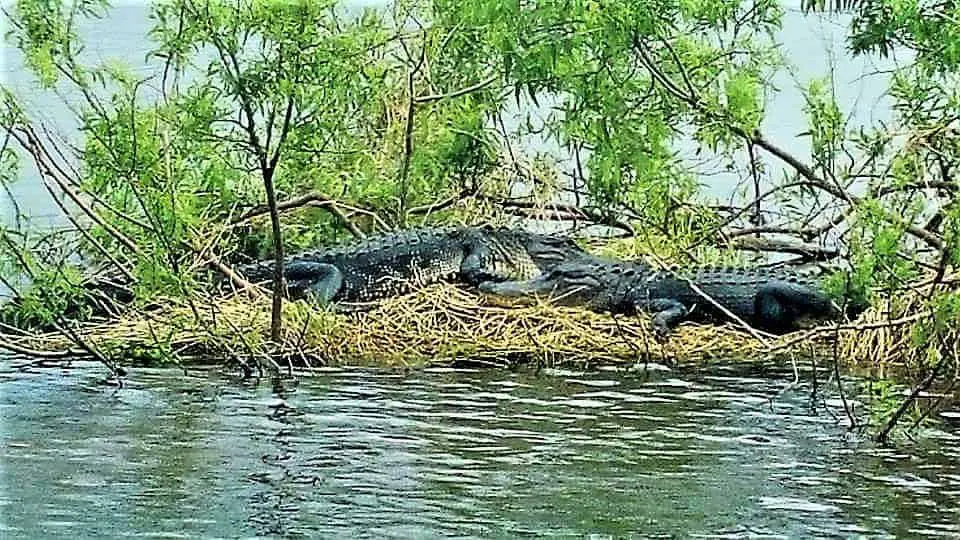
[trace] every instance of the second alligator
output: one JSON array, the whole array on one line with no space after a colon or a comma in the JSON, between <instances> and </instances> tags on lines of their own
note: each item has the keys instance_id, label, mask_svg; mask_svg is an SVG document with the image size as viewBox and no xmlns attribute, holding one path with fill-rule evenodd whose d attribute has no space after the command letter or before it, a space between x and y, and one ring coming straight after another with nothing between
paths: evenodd
<instances>
[{"instance_id":1,"label":"second alligator","mask_svg":"<svg viewBox=\"0 0 960 540\"><path fill-rule=\"evenodd\" d=\"M533 280L515 280L480 284L481 291L498 296L517 299L543 297L557 304L587 307L596 311L629 314L641 312L651 313L654 333L658 340L664 340L672 329L685 319L716 321L731 320L730 313L757 329L779 334L794 330L800 318L837 319L842 313L824 292L815 279L784 269L702 267L686 273L654 269L646 265L585 256L581 260L562 262Z\"/></svg>"}]
</instances>

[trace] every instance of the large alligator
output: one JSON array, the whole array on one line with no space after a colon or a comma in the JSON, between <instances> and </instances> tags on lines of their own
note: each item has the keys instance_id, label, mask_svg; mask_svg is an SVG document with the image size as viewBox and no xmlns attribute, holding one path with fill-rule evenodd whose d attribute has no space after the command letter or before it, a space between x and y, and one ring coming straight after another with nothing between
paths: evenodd
<instances>
[{"instance_id":1,"label":"large alligator","mask_svg":"<svg viewBox=\"0 0 960 540\"><path fill-rule=\"evenodd\" d=\"M519 281L532 279L559 263L588 255L569 238L514 229L481 226L476 227L426 228L406 230L369 238L353 244L301 253L285 259L284 272L288 296L293 299L305 298L320 304L366 302L404 293L425 285L441 282L452 282L475 286L485 283L509 280ZM275 264L270 260L237 267L238 272L252 282L262 282L272 279Z\"/></svg>"},{"instance_id":2,"label":"large alligator","mask_svg":"<svg viewBox=\"0 0 960 540\"><path fill-rule=\"evenodd\" d=\"M685 319L713 321L731 320L731 313L756 329L778 334L794 330L798 321L803 318L834 319L841 317L841 311L822 290L815 277L802 275L786 269L703 267L689 271L659 270L643 264L589 257L562 263L532 280L513 280L480 284L481 291L498 296L516 299L543 297L556 304L588 307L596 311L629 314L641 312L651 313L654 333L658 340L665 340L672 329ZM859 308L847 309L847 315L855 314Z\"/></svg>"}]
</instances>

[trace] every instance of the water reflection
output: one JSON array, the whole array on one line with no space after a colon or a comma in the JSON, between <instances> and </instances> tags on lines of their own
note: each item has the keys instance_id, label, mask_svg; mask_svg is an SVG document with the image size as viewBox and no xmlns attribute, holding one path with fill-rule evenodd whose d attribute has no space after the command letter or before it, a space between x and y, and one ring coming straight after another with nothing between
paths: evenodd
<instances>
[{"instance_id":1,"label":"water reflection","mask_svg":"<svg viewBox=\"0 0 960 540\"><path fill-rule=\"evenodd\" d=\"M705 373L657 372L647 375L612 373L415 372L410 374L364 370L330 370L308 379L246 386L209 372L185 377L178 371L135 371L128 387L119 391L97 385L97 368L1 374L3 445L0 537L204 536L385 537L493 536L676 535L718 538L877 535L904 536L960 536L960 472L957 434L941 433L936 444L898 450L872 448L842 428L831 414L812 409L804 386L782 392L790 377L715 369Z\"/></svg>"}]
</instances>

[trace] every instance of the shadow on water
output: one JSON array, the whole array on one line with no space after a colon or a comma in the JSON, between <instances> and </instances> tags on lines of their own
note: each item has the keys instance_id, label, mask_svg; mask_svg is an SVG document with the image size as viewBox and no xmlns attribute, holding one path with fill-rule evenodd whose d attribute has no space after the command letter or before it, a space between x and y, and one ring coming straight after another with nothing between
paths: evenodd
<instances>
[{"instance_id":1,"label":"shadow on water","mask_svg":"<svg viewBox=\"0 0 960 540\"><path fill-rule=\"evenodd\" d=\"M430 371L407 374L369 370L331 370L310 378L246 386L208 371L186 377L174 370L136 370L122 391L98 385L102 370L85 367L22 373L0 370L3 457L0 475L0 537L212 536L379 537L610 535L745 537L752 536L960 535L960 465L957 434L935 432L932 444L897 450L875 448L846 431L830 413L810 408L809 389L801 385L781 393L790 378L721 367L701 372L655 372L646 376L620 372L528 374L498 371Z\"/></svg>"}]
</instances>

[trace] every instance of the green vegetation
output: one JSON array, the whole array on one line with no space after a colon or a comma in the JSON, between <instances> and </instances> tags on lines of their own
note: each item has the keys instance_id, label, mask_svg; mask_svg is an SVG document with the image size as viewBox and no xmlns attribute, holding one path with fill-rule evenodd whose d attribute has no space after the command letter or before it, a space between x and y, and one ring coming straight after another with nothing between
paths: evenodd
<instances>
[{"instance_id":1,"label":"green vegetation","mask_svg":"<svg viewBox=\"0 0 960 540\"><path fill-rule=\"evenodd\" d=\"M571 1L528 4L498 1L399 1L382 9L350 9L335 2L302 2L169 0L150 6L153 72L146 77L110 58L98 65L83 61L78 23L103 17L110 7L102 0L67 3L18 0L4 13L11 27L7 39L21 50L41 89L69 89L83 138L64 143L16 93L4 86L0 118L6 137L0 156L0 181L6 188L28 165L39 169L44 185L72 218L77 233L69 242L51 241L47 231L4 229L0 272L19 300L4 310L3 321L18 328L53 327L68 331L73 321L92 315L77 298L102 296L103 290L84 287L75 260L125 278L132 308L143 308L163 297L196 300L206 287L203 270L221 271L227 265L413 224L516 220L542 214L578 225L603 224L631 238L612 249L634 256L655 251L665 261L746 260L749 253L782 252L799 260L819 258L843 262L828 284L838 298L870 299L875 305L866 333L875 345L860 361L882 354L923 381L956 372L960 293L955 283L960 256L960 203L955 172L960 165L959 96L955 71L960 58L960 27L949 6L876 0L852 8L848 54L886 56L896 50L914 53L893 72L888 90L896 117L888 124L853 126L835 95L832 76L801 82L812 152L795 156L790 141L771 141L761 127L778 114L765 106L776 91L771 78L790 66L775 38L784 9L772 0ZM702 193L700 170L677 151L691 140L698 150L747 167L735 206L719 206ZM522 141L546 136L572 164L562 166L542 155L527 155ZM763 160L781 162L789 172L780 179L767 174ZM280 318L273 318L273 338L279 335ZM522 121L507 121L515 109Z\"/></svg>"}]
</instances>

